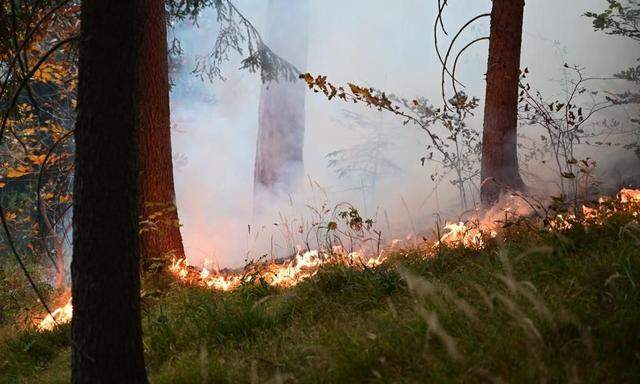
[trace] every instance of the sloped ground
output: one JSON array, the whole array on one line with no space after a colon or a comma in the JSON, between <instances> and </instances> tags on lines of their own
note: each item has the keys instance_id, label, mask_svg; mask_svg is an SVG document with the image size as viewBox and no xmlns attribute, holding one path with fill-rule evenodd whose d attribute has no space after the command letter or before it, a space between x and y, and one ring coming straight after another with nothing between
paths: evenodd
<instances>
[{"instance_id":1,"label":"sloped ground","mask_svg":"<svg viewBox=\"0 0 640 384\"><path fill-rule=\"evenodd\" d=\"M146 358L152 383L246 383L444 382L552 382L625 383L640 382L640 226L630 214L616 214L602 226L587 228L577 226L561 234L514 227L506 240L495 240L483 250L443 249L434 257L425 259L420 249L399 250L384 265L362 271L343 266L324 266L317 276L291 289L279 289L263 285L247 285L232 293L223 293L180 284L168 277L145 281L143 294ZM16 322L6 322L0 332L0 383L48 383L69 382L69 325L63 326L51 332L39 333Z\"/></svg>"}]
</instances>

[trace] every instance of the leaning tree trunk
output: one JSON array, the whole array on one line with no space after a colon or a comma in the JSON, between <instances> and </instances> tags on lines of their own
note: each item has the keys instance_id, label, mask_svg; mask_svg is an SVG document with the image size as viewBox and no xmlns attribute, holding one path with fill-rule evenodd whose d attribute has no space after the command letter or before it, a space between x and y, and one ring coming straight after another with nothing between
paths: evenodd
<instances>
[{"instance_id":1,"label":"leaning tree trunk","mask_svg":"<svg viewBox=\"0 0 640 384\"><path fill-rule=\"evenodd\" d=\"M259 127L256 152L254 178L254 204L259 209L260 197L266 194L288 193L304 174L303 165L303 153L305 122L305 85L298 81L290 82L283 78L276 81L266 82L262 85L259 110ZM307 58L308 0L269 0L268 11L267 43L274 52L295 66L301 71L305 71Z\"/></svg>"},{"instance_id":2,"label":"leaning tree trunk","mask_svg":"<svg viewBox=\"0 0 640 384\"><path fill-rule=\"evenodd\" d=\"M138 66L140 86L139 105L140 110L139 153L140 176L139 180L140 194L138 203L140 218L142 222L140 241L140 252L143 262L143 269L148 269L154 261L162 262L169 255L180 257L184 256L184 252L175 202L170 124L169 88L166 21L164 0L142 0L144 11L142 26L144 32L139 53Z\"/></svg>"},{"instance_id":3,"label":"leaning tree trunk","mask_svg":"<svg viewBox=\"0 0 640 384\"><path fill-rule=\"evenodd\" d=\"M512 189L518 190L524 187L518 168L517 147L517 118L519 73L524 5L524 0L494 0L491 16L490 39L484 120L481 174L482 183L481 190L481 201L486 207L494 204L498 199L501 192Z\"/></svg>"},{"instance_id":4,"label":"leaning tree trunk","mask_svg":"<svg viewBox=\"0 0 640 384\"><path fill-rule=\"evenodd\" d=\"M72 332L72 383L147 383L141 333L140 292L137 207L138 187L138 133L139 123L138 100L138 62L142 32L141 0L114 1L83 0L81 12L81 34L79 68L78 113L75 136L76 148L74 186L72 284L73 309Z\"/></svg>"}]
</instances>

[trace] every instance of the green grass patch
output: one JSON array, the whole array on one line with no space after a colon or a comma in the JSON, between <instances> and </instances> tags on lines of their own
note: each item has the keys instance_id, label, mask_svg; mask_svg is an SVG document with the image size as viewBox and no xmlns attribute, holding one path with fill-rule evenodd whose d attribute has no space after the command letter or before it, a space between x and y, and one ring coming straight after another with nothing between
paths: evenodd
<instances>
[{"instance_id":1,"label":"green grass patch","mask_svg":"<svg viewBox=\"0 0 640 384\"><path fill-rule=\"evenodd\" d=\"M261 284L247 285L232 293L210 291L159 278L145 281L143 324L146 361L152 383L246 383L443 382L640 382L640 226L630 216L615 216L604 225L593 228L576 227L564 233L515 229L506 240L494 240L484 250L444 249L428 259L420 249L397 250L383 266L362 270L336 265L323 267L316 276L290 289L278 289ZM69 326L43 334L8 324L4 326L0 346L0 376L3 382L67 382L69 377Z\"/></svg>"}]
</instances>

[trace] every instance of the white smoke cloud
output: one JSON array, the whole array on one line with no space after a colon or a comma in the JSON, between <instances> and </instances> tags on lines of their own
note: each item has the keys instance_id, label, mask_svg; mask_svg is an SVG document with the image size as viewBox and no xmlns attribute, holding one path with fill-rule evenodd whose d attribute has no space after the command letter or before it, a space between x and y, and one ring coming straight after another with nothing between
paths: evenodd
<instances>
[{"instance_id":1,"label":"white smoke cloud","mask_svg":"<svg viewBox=\"0 0 640 384\"><path fill-rule=\"evenodd\" d=\"M217 33L215 11L204 12L196 27L188 23L177 26L174 32L183 45L186 63L173 77L174 87L172 91L173 151L181 157L182 165L175 170L177 198L185 246L191 263L199 264L211 259L221 267L242 265L249 250L253 256L270 251L272 236L278 238L278 212L291 218L304 216L307 201L320 198L320 191L311 192L306 184L293 194L270 202L272 210L260 218L252 217L253 168L257 131L260 75L238 70L239 60L233 59L223 68L227 81L200 81L190 72L196 56L204 54L212 47ZM426 138L416 127L402 125L402 121L358 105L348 105L308 92L306 107L305 172L326 189L329 199L334 202L349 201L370 215L386 210L395 236L412 230L413 225L425 230L437 211L451 214L457 211L454 189L445 181L433 195L433 184L429 179L430 165L422 167L419 160L424 154ZM440 66L433 47L432 31L437 1L407 0L392 2L386 0L311 0L308 71L326 75L337 85L349 82L381 88L407 97L423 96L440 106ZM539 0L526 3L522 62L532 70L532 83L550 92L560 92L557 81L563 61L583 65L590 74L607 76L635 62L638 48L631 43L593 31L589 20L581 16L586 10L602 9L606 4L600 0L569 1ZM358 144L362 137L335 121L342 119L346 108L392 128L393 146L387 155L403 167L403 172L379 180L375 194L364 196L352 180L339 179L334 170L327 167L327 153ZM483 98L487 45L485 41L471 48L460 61L458 72L468 94ZM450 36L441 36L441 49L445 50L448 39L469 18L490 10L490 0L460 0L450 2L443 19ZM259 30L264 31L267 1L237 0L236 5ZM486 18L471 29L457 46L461 49L469 40L488 33L488 22ZM477 113L474 125L481 128L481 113ZM259 230L261 241L252 240ZM614 83L606 82L603 87L615 87Z\"/></svg>"}]
</instances>

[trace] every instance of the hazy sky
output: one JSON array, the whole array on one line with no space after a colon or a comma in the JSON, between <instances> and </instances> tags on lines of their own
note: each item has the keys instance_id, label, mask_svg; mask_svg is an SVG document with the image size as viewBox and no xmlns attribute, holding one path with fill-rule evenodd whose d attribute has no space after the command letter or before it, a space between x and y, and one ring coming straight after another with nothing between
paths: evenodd
<instances>
[{"instance_id":1,"label":"hazy sky","mask_svg":"<svg viewBox=\"0 0 640 384\"><path fill-rule=\"evenodd\" d=\"M194 264L209 258L222 266L242 264L248 247L258 254L266 242L247 245L247 227L252 221L253 166L257 133L260 80L258 75L238 70L238 60L233 60L224 67L226 81L202 82L189 73L189 65L173 79L176 84L172 92L173 148L177 160L175 167L177 198L187 253ZM387 209L395 230L400 232L409 228L409 220L400 198L405 198L410 208L413 221L424 227L431 219L437 203L434 198L424 201L434 187L428 178L429 170L420 165L426 139L417 128L406 126L392 116L335 101L329 102L323 97L308 92L306 112L305 172L326 189L332 202L351 201L372 216L380 205ZM336 84L350 82L387 90L406 97L425 96L434 104L440 104L440 65L435 54L432 32L437 5L436 0L311 0L308 71L326 75ZM562 63L581 64L590 75L609 76L622 68L632 65L638 56L638 46L620 38L593 32L590 21L581 15L586 11L603 9L605 0L529 0L526 5L522 63L532 71L532 81L550 94L561 91L554 80L561 78ZM383 125L392 142L387 155L403 168L403 172L381 180L376 195L364 200L352 180L340 180L327 165L326 155L331 151L347 148L361 141L361 133L349 128L342 117L344 110L357 112ZM199 28L188 23L177 26L175 32L181 41L187 62L211 49L217 33L215 14L207 11L199 20ZM486 69L487 41L467 51L458 68L459 78L468 86L465 91L482 99L484 95L483 75ZM490 10L491 2L487 0L452 0L445 12L445 25L451 34L468 19ZM236 0L235 4L260 31L264 30L267 0ZM289 198L273 203L286 215L302 215L300 206L312 197L300 191L293 198L297 208L288 208ZM451 187L443 184L439 191L438 210L454 212ZM458 49L471 39L488 34L488 21L483 19L467 32L459 44ZM441 35L441 46L444 51L449 38ZM268 239L273 228L266 228L264 237ZM616 87L612 82L597 86ZM276 217L262 219L275 222Z\"/></svg>"}]
</instances>

